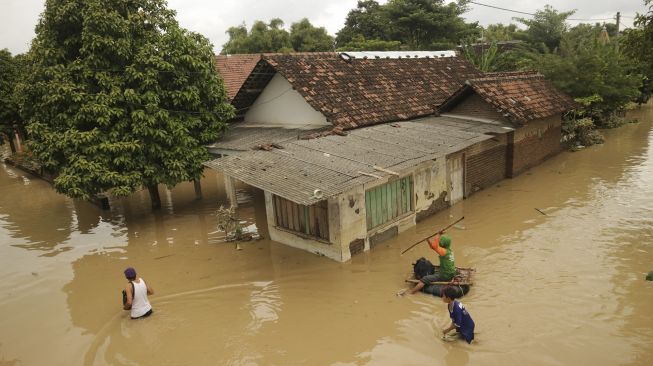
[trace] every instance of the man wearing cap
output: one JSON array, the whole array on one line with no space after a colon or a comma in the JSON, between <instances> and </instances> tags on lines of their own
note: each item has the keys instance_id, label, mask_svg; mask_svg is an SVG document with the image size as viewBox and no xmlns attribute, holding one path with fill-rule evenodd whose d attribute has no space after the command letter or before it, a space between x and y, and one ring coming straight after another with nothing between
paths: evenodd
<instances>
[{"instance_id":1,"label":"man wearing cap","mask_svg":"<svg viewBox=\"0 0 653 366\"><path fill-rule=\"evenodd\" d=\"M451 238L443 232L439 232L437 236L432 241L428 239L427 240L428 245L439 255L439 268L435 273L421 277L419 282L413 287L407 290L405 293L412 294L422 291L433 282L446 282L450 281L455 277L456 271L453 252L451 248ZM400 294L403 295L404 291Z\"/></svg>"},{"instance_id":2,"label":"man wearing cap","mask_svg":"<svg viewBox=\"0 0 653 366\"><path fill-rule=\"evenodd\" d=\"M152 307L148 299L148 295L152 295L154 293L151 287L147 285L143 279L137 276L135 269L131 267L124 270L125 276L129 282L126 286L125 291L127 295L127 299L124 306L124 310L131 310L131 318L134 319L143 318L152 314Z\"/></svg>"},{"instance_id":3,"label":"man wearing cap","mask_svg":"<svg viewBox=\"0 0 653 366\"><path fill-rule=\"evenodd\" d=\"M432 241L427 239L429 246L439 255L439 273L437 273L438 277L436 281L450 281L454 278L456 271L453 252L451 248L451 240L450 236L440 232Z\"/></svg>"}]
</instances>

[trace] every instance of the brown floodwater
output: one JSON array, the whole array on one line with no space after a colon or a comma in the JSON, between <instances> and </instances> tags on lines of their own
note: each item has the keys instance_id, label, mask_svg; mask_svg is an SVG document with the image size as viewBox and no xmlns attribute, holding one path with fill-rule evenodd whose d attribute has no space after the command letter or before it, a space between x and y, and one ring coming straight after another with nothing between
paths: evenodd
<instances>
[{"instance_id":1,"label":"brown floodwater","mask_svg":"<svg viewBox=\"0 0 653 366\"><path fill-rule=\"evenodd\" d=\"M113 202L110 211L56 194L48 184L10 166L0 166L0 365L520 365L650 365L653 359L653 283L643 279L653 267L653 108L649 106L630 114L641 122L605 132L607 143L577 152L564 152L518 177L485 190L344 264L266 240L236 244L223 242L224 234L218 230L215 212L225 201L222 176L210 170L202 181L204 198L196 201L192 183L161 191L164 209L152 215L146 190ZM422 294L401 298L395 296L416 257L436 257L424 244L401 256L401 250L463 214L467 219L451 230L457 265L477 268L477 283L463 300L478 326L475 344L440 341L440 330L449 324L446 309L440 298ZM150 297L155 312L151 317L133 322L121 308L122 269L132 265L157 293ZM239 189L239 214L245 225L257 225L262 236L267 237L262 192L243 186Z\"/></svg>"}]
</instances>

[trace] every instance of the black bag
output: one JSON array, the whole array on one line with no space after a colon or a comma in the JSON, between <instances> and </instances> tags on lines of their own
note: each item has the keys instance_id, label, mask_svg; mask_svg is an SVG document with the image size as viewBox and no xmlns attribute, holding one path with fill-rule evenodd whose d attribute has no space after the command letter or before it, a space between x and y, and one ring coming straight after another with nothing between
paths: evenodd
<instances>
[{"instance_id":1,"label":"black bag","mask_svg":"<svg viewBox=\"0 0 653 366\"><path fill-rule=\"evenodd\" d=\"M416 279L420 279L425 276L435 274L435 267L430 261L423 257L420 257L414 264L414 272Z\"/></svg>"},{"instance_id":2,"label":"black bag","mask_svg":"<svg viewBox=\"0 0 653 366\"><path fill-rule=\"evenodd\" d=\"M125 290L122 290L122 300L123 308L124 308L127 302L127 294ZM135 293L134 285L133 282L130 281L131 286L132 290L132 300L133 300Z\"/></svg>"}]
</instances>

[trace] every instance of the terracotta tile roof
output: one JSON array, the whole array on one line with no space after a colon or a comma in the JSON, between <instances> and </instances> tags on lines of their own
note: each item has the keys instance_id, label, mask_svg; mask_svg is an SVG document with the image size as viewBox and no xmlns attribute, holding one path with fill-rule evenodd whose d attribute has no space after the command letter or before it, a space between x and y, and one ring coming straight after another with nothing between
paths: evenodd
<instances>
[{"instance_id":1,"label":"terracotta tile roof","mask_svg":"<svg viewBox=\"0 0 653 366\"><path fill-rule=\"evenodd\" d=\"M390 121L406 120L435 113L436 107L462 86L465 80L482 75L475 67L464 59L455 57L441 58L363 59L344 60L335 53L295 53L291 54L265 54L254 70L241 91L234 99L234 104L242 116L267 84L275 72L280 72L314 109L323 113L332 124L348 129Z\"/></svg>"},{"instance_id":2,"label":"terracotta tile roof","mask_svg":"<svg viewBox=\"0 0 653 366\"><path fill-rule=\"evenodd\" d=\"M433 114L436 107L463 84L465 79L481 74L471 65L461 58L374 59L362 60L355 59L348 62L337 57L331 58L308 59L299 57L282 56L264 56L265 60L287 79L312 107L324 114L332 124L348 129L385 122L403 120Z\"/></svg>"},{"instance_id":3,"label":"terracotta tile roof","mask_svg":"<svg viewBox=\"0 0 653 366\"><path fill-rule=\"evenodd\" d=\"M488 103L495 107L497 111L501 113L514 123L523 124L531 120L547 117L573 109L576 105L572 98L554 87L542 74L532 71L524 72L509 72L485 73L483 77L468 80L466 86L462 88L445 103L441 109L446 110L451 103L455 104L458 96L464 94L462 89L471 89L484 99Z\"/></svg>"},{"instance_id":4,"label":"terracotta tile roof","mask_svg":"<svg viewBox=\"0 0 653 366\"><path fill-rule=\"evenodd\" d=\"M215 62L216 68L224 80L225 87L229 100L232 100L237 93L256 65L261 58L261 54L235 54L233 55L217 55L215 58Z\"/></svg>"}]
</instances>

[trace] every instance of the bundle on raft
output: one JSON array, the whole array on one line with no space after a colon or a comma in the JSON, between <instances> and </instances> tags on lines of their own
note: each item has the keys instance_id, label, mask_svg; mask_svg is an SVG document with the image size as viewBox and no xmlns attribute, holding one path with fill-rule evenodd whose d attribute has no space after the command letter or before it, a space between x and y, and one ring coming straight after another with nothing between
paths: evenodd
<instances>
[{"instance_id":1,"label":"bundle on raft","mask_svg":"<svg viewBox=\"0 0 653 366\"><path fill-rule=\"evenodd\" d=\"M468 293L474 281L475 272L475 268L468 268L456 267L456 273L454 277L451 281L444 281L432 282L423 288L422 292L431 294L440 297L441 295L441 290L447 286L452 287L458 291L458 296L461 297ZM415 284L421 282L420 280L416 279L414 273L411 273L405 281ZM434 266L436 273L439 272L439 266Z\"/></svg>"}]
</instances>

